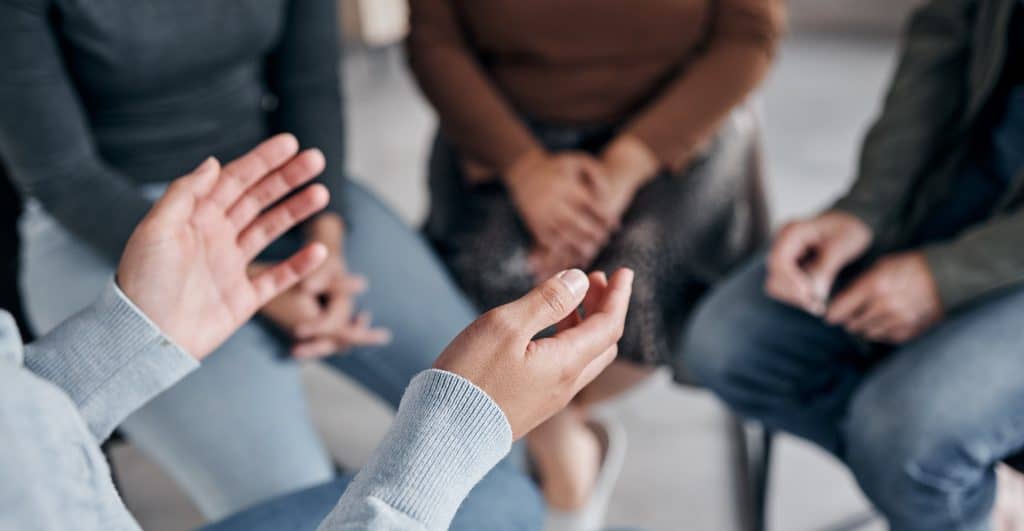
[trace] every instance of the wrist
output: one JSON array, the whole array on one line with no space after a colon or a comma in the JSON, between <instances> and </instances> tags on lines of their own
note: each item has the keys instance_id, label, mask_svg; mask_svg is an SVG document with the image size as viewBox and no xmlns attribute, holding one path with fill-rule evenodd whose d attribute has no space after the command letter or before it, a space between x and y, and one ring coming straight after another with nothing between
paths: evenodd
<instances>
[{"instance_id":1,"label":"wrist","mask_svg":"<svg viewBox=\"0 0 1024 531\"><path fill-rule=\"evenodd\" d=\"M837 209L832 209L821 214L818 219L830 223L834 223L841 227L843 232L847 234L871 242L875 236L870 226L859 217L851 213Z\"/></svg>"},{"instance_id":2,"label":"wrist","mask_svg":"<svg viewBox=\"0 0 1024 531\"><path fill-rule=\"evenodd\" d=\"M517 158L506 170L501 173L501 179L504 184L513 191L533 173L536 167L544 162L548 158L548 153L544 150L539 148L530 150Z\"/></svg>"},{"instance_id":3,"label":"wrist","mask_svg":"<svg viewBox=\"0 0 1024 531\"><path fill-rule=\"evenodd\" d=\"M608 145L602 156L603 161L609 169L611 176L618 186L635 191L653 178L661 168L654 153L639 139L631 135L625 135L617 138Z\"/></svg>"}]
</instances>

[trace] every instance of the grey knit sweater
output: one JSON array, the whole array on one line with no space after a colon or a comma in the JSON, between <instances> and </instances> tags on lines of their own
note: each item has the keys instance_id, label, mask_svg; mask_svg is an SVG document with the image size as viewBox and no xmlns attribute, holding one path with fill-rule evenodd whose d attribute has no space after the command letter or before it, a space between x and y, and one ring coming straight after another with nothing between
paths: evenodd
<instances>
[{"instance_id":1,"label":"grey knit sweater","mask_svg":"<svg viewBox=\"0 0 1024 531\"><path fill-rule=\"evenodd\" d=\"M36 342L22 348L12 318L0 310L0 439L6 442L0 456L0 529L74 529L84 531L135 531L139 529L115 491L98 445L127 415L198 367L196 361L167 339L112 283L97 302ZM348 487L340 501L320 526L320 530L446 530L468 491L508 453L512 440L511 428L501 409L488 395L467 380L448 372L429 369L413 379L405 394L392 427L368 463Z\"/></svg>"},{"instance_id":2,"label":"grey knit sweater","mask_svg":"<svg viewBox=\"0 0 1024 531\"><path fill-rule=\"evenodd\" d=\"M139 192L139 183L166 182L184 174L211 154L230 161L276 132L292 132L304 146L321 148L328 164L322 178L333 194L330 208L340 213L341 185L345 171L337 5L336 0L233 0L229 2L185 0L119 0L96 2L69 0L0 0L0 164L27 196L37 199L61 224L115 264L134 228L151 205Z\"/></svg>"}]
</instances>

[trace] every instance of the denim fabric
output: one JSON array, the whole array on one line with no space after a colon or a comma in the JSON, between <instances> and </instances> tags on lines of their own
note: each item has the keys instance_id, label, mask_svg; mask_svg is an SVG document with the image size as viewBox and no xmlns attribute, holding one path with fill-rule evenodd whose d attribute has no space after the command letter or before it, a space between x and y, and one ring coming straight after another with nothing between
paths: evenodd
<instances>
[{"instance_id":1,"label":"denim fabric","mask_svg":"<svg viewBox=\"0 0 1024 531\"><path fill-rule=\"evenodd\" d=\"M682 361L698 381L714 391L740 414L817 443L846 462L870 500L886 515L895 531L986 530L995 490L994 464L1024 447L1024 373L1020 372L1021 346L1024 342L1024 290L1016 289L957 312L920 338L892 350L869 345L810 315L766 297L763 290L765 267L759 259L719 286L702 305L688 329Z\"/></svg>"},{"instance_id":2,"label":"denim fabric","mask_svg":"<svg viewBox=\"0 0 1024 531\"><path fill-rule=\"evenodd\" d=\"M334 474L331 462L310 421L297 364L287 359L285 344L276 332L256 320L246 325L203 363L202 367L130 417L120 429L182 486L207 517L220 518L263 500L331 480ZM376 322L395 331L394 342L386 348L362 350L326 360L396 407L408 382L418 372L429 367L448 342L475 317L473 310L465 303L426 245L376 199L358 185L350 184L344 195L349 231L345 244L351 269L368 277L371 290L359 301L362 308L373 312ZM92 301L103 288L112 273L106 261L80 242L36 206L31 206L21 224L25 243L22 285L30 318L37 331L46 332Z\"/></svg>"}]
</instances>

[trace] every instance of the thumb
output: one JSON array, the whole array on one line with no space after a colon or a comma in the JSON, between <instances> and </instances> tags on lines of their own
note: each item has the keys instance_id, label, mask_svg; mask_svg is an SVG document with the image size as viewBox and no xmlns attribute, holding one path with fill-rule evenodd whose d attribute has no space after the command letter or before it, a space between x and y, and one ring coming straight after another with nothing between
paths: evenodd
<instances>
[{"instance_id":1,"label":"thumb","mask_svg":"<svg viewBox=\"0 0 1024 531\"><path fill-rule=\"evenodd\" d=\"M541 283L523 297L509 304L506 310L512 313L517 322L522 324L523 330L532 336L560 322L581 304L589 288L589 281L586 274L578 269L571 269L562 272Z\"/></svg>"},{"instance_id":2,"label":"thumb","mask_svg":"<svg viewBox=\"0 0 1024 531\"><path fill-rule=\"evenodd\" d=\"M820 247L816 259L807 266L807 272L811 279L814 298L821 302L827 301L835 279L840 271L849 261L849 256L836 246L827 244Z\"/></svg>"}]
</instances>

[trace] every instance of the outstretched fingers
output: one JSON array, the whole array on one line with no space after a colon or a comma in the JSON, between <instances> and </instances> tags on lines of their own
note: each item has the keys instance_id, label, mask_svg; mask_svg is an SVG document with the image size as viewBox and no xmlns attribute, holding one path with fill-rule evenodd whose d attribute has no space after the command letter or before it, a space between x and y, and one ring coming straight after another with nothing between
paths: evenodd
<instances>
[{"instance_id":1,"label":"outstretched fingers","mask_svg":"<svg viewBox=\"0 0 1024 531\"><path fill-rule=\"evenodd\" d=\"M320 243L311 243L284 261L266 269L255 275L251 280L258 302L257 307L261 307L289 289L304 278L313 273L327 258L328 252L325 246Z\"/></svg>"},{"instance_id":2,"label":"outstretched fingers","mask_svg":"<svg viewBox=\"0 0 1024 531\"><path fill-rule=\"evenodd\" d=\"M197 203L212 187L217 180L220 172L220 165L216 158L209 157L190 173L173 181L164 194L155 204L150 215L181 222L187 219L195 212Z\"/></svg>"},{"instance_id":3,"label":"outstretched fingers","mask_svg":"<svg viewBox=\"0 0 1024 531\"><path fill-rule=\"evenodd\" d=\"M264 210L294 190L313 179L323 171L326 162L323 155L318 149L310 149L302 152L280 167L261 179L248 189L230 208L227 214L233 225L240 231L246 227Z\"/></svg>"},{"instance_id":4,"label":"outstretched fingers","mask_svg":"<svg viewBox=\"0 0 1024 531\"><path fill-rule=\"evenodd\" d=\"M329 200L329 193L323 185L314 184L289 198L285 201L260 215L249 226L244 229L238 237L238 244L247 261L251 261L265 248L273 241L293 227L310 217L324 208Z\"/></svg>"},{"instance_id":5,"label":"outstretched fingers","mask_svg":"<svg viewBox=\"0 0 1024 531\"><path fill-rule=\"evenodd\" d=\"M238 200L248 189L267 175L290 160L298 153L299 147L298 141L293 135L285 133L276 135L265 141L241 157L224 166L220 178L208 196L218 207L226 210Z\"/></svg>"}]
</instances>

